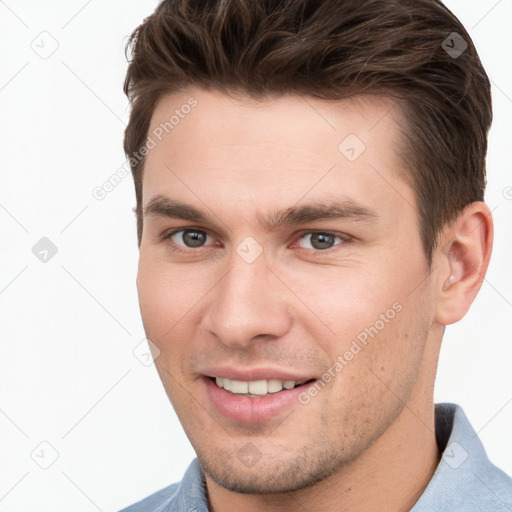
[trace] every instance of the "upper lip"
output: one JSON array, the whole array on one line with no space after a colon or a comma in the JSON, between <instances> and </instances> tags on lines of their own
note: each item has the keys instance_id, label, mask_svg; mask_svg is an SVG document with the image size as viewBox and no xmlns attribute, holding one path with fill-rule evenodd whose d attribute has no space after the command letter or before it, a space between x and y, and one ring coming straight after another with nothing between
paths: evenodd
<instances>
[{"instance_id":1,"label":"upper lip","mask_svg":"<svg viewBox=\"0 0 512 512\"><path fill-rule=\"evenodd\" d=\"M208 368L202 372L207 376L211 377L228 378L226 379L241 381L251 381L275 379L285 381L289 380L290 381L300 382L314 379L313 375L304 375L306 374L275 368L264 367L240 368L235 368L231 366L224 366Z\"/></svg>"}]
</instances>

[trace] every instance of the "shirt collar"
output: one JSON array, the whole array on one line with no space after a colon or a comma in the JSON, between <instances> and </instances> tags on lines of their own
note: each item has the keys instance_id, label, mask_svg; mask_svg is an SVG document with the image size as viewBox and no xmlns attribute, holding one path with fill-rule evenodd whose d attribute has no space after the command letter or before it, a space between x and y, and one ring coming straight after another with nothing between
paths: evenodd
<instances>
[{"instance_id":1,"label":"shirt collar","mask_svg":"<svg viewBox=\"0 0 512 512\"><path fill-rule=\"evenodd\" d=\"M430 512L434 510L463 510L467 512L479 512L483 510L504 511L510 511L506 504L510 498L510 480L503 472L491 464L486 454L482 444L461 407L455 404L436 404L435 422L436 426L436 437L442 456L438 466L429 484L411 512Z\"/></svg>"}]
</instances>

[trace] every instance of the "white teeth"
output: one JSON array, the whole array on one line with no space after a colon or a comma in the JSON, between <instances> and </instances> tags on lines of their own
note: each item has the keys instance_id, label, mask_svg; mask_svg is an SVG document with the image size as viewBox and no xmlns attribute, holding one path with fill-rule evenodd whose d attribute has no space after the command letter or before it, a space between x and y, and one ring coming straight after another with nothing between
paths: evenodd
<instances>
[{"instance_id":1,"label":"white teeth","mask_svg":"<svg viewBox=\"0 0 512 512\"><path fill-rule=\"evenodd\" d=\"M231 382L230 380L230 391L233 393L239 394L243 394L248 393L248 382L232 380Z\"/></svg>"},{"instance_id":2,"label":"white teeth","mask_svg":"<svg viewBox=\"0 0 512 512\"><path fill-rule=\"evenodd\" d=\"M248 383L248 391L250 394L259 395L263 395L267 394L267 381L265 380L262 380L258 381L252 381Z\"/></svg>"},{"instance_id":3,"label":"white teeth","mask_svg":"<svg viewBox=\"0 0 512 512\"><path fill-rule=\"evenodd\" d=\"M291 389L298 385L303 384L305 381L300 382L288 380L284 381L275 379L252 381L247 382L243 381L232 380L225 378L215 377L215 381L217 386L222 388L235 394L239 394L251 396L262 396L271 393L275 393L280 391L283 389Z\"/></svg>"},{"instance_id":4,"label":"white teeth","mask_svg":"<svg viewBox=\"0 0 512 512\"><path fill-rule=\"evenodd\" d=\"M267 390L269 393L273 393L281 391L283 389L282 382L282 381L274 379L271 379L267 381Z\"/></svg>"}]
</instances>

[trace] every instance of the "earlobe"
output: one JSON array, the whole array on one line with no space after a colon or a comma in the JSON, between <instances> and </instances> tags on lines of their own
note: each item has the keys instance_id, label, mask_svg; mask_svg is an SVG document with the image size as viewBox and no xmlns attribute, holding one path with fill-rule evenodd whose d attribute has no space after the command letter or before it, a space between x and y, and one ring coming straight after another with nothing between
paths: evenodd
<instances>
[{"instance_id":1,"label":"earlobe","mask_svg":"<svg viewBox=\"0 0 512 512\"><path fill-rule=\"evenodd\" d=\"M465 315L478 292L485 276L491 255L493 235L493 225L491 213L486 204L482 202L475 202L467 206L450 226L443 233L436 260L438 269L436 321L444 326L457 322Z\"/></svg>"}]
</instances>

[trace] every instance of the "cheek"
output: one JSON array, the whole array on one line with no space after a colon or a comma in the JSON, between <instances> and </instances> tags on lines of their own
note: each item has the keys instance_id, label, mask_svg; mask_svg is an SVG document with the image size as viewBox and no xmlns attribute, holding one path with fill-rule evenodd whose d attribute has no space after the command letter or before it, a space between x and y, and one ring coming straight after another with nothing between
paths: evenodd
<instances>
[{"instance_id":1,"label":"cheek","mask_svg":"<svg viewBox=\"0 0 512 512\"><path fill-rule=\"evenodd\" d=\"M324 346L332 356L336 356L361 333L363 338L366 329L381 321L381 315L391 310L388 316L395 317L393 305L399 295L395 289L385 282L387 274L380 269L374 270L363 266L346 268L319 267L313 272L298 272L285 278L292 289L313 314L307 314L298 319L298 323L304 324L307 318L311 319L307 329L315 333L316 340L329 339L330 348Z\"/></svg>"},{"instance_id":2,"label":"cheek","mask_svg":"<svg viewBox=\"0 0 512 512\"><path fill-rule=\"evenodd\" d=\"M349 341L343 341L344 350L332 351L333 357L339 357L340 369L334 381L333 393L325 395L325 407L329 407L333 418L342 418L340 422L345 428L357 433L359 439L378 435L377 428L383 428L391 423L409 400L419 376L423 351L427 337L421 323L406 316L410 314L405 307L379 330L380 324L375 327L375 322L360 332L366 336L358 338L351 337Z\"/></svg>"},{"instance_id":3,"label":"cheek","mask_svg":"<svg viewBox=\"0 0 512 512\"><path fill-rule=\"evenodd\" d=\"M175 331L179 330L198 299L199 292L196 280L187 279L187 275L170 265L165 265L153 258L140 255L137 279L137 286L141 315L147 337L159 345L160 350L164 350L167 340L175 336Z\"/></svg>"},{"instance_id":4,"label":"cheek","mask_svg":"<svg viewBox=\"0 0 512 512\"><path fill-rule=\"evenodd\" d=\"M341 375L335 386L354 386L350 392L342 391L345 396L367 395L373 393L379 398L387 386L400 387L416 378L428 330L429 303L428 290L416 283L426 282L421 266L404 265L401 271L391 265L367 266L363 270L338 268L322 275L296 275L295 284L299 296L306 298L306 302L315 315L304 316L300 321L303 325L306 318L311 319L305 327L327 355L332 365L325 370ZM416 288L413 293L411 283L415 283ZM337 360L341 365L333 367Z\"/></svg>"},{"instance_id":5,"label":"cheek","mask_svg":"<svg viewBox=\"0 0 512 512\"><path fill-rule=\"evenodd\" d=\"M348 351L344 353L343 358L347 362L342 372L339 385L343 387L350 385L348 394L361 403L371 403L376 410L382 409L384 404L395 404L396 408L407 402L420 374L423 356L429 333L429 321L422 305L427 305L428 295L421 293L417 293L390 304L388 309L384 309L353 337Z\"/></svg>"}]
</instances>

